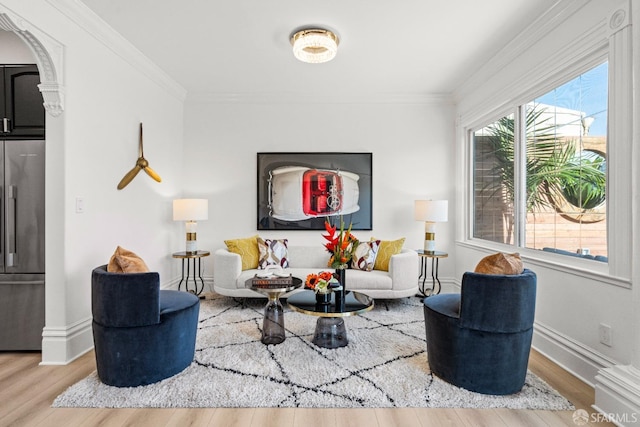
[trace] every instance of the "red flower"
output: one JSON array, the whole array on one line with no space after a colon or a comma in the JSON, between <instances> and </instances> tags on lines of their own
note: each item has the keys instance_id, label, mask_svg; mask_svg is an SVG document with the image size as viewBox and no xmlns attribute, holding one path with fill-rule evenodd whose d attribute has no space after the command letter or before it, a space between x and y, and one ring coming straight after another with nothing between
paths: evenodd
<instances>
[{"instance_id":1,"label":"red flower","mask_svg":"<svg viewBox=\"0 0 640 427\"><path fill-rule=\"evenodd\" d=\"M320 272L319 275L318 275L321 280L329 281L333 276L332 272L324 271L322 272Z\"/></svg>"},{"instance_id":2,"label":"red flower","mask_svg":"<svg viewBox=\"0 0 640 427\"><path fill-rule=\"evenodd\" d=\"M351 223L346 231L344 228L344 222L342 216L340 216L340 225L339 232L336 236L337 225L332 226L328 217L325 221L325 229L328 233L322 236L329 242L324 244L324 246L332 255L329 261L328 266L335 268L341 268L344 264L348 264L358 243L357 239L351 232Z\"/></svg>"}]
</instances>

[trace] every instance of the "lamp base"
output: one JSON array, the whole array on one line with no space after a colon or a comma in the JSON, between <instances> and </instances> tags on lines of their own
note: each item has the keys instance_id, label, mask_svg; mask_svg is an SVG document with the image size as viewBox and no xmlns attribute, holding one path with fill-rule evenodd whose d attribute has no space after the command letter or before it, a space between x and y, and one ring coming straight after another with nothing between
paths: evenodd
<instances>
[{"instance_id":1,"label":"lamp base","mask_svg":"<svg viewBox=\"0 0 640 427\"><path fill-rule=\"evenodd\" d=\"M435 252L435 222L425 221L425 233L424 248L424 252L432 253Z\"/></svg>"},{"instance_id":2,"label":"lamp base","mask_svg":"<svg viewBox=\"0 0 640 427\"><path fill-rule=\"evenodd\" d=\"M191 254L197 252L197 242L194 237L194 240L186 240L186 252Z\"/></svg>"},{"instance_id":3,"label":"lamp base","mask_svg":"<svg viewBox=\"0 0 640 427\"><path fill-rule=\"evenodd\" d=\"M193 253L197 252L197 241L196 237L197 223L194 221L186 221L186 253Z\"/></svg>"}]
</instances>

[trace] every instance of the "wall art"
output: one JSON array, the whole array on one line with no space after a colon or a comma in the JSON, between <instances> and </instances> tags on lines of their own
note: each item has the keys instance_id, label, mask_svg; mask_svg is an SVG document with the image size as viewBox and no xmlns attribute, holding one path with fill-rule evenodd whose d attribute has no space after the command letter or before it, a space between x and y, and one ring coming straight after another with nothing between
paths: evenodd
<instances>
[{"instance_id":1,"label":"wall art","mask_svg":"<svg viewBox=\"0 0 640 427\"><path fill-rule=\"evenodd\" d=\"M257 230L279 229L290 230L323 230L327 217L333 225L338 223L340 214L347 225L351 222L353 230L372 230L372 153L345 153L335 152L329 153L302 152L298 153L257 153Z\"/></svg>"}]
</instances>

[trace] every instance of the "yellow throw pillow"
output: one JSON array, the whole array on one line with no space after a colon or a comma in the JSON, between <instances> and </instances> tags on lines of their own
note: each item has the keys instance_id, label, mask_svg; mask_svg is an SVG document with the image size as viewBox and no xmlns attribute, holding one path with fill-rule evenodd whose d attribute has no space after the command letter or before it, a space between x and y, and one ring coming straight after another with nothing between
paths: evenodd
<instances>
[{"instance_id":1,"label":"yellow throw pillow","mask_svg":"<svg viewBox=\"0 0 640 427\"><path fill-rule=\"evenodd\" d=\"M392 241L387 241L381 240L380 243L374 266L374 270L389 271L389 264L391 256L395 255L401 252L406 238L402 238ZM371 241L379 239L371 238Z\"/></svg>"},{"instance_id":2,"label":"yellow throw pillow","mask_svg":"<svg viewBox=\"0 0 640 427\"><path fill-rule=\"evenodd\" d=\"M150 272L145 262L137 255L133 252L118 246L110 259L107 268L107 272L118 273L135 273Z\"/></svg>"},{"instance_id":3,"label":"yellow throw pillow","mask_svg":"<svg viewBox=\"0 0 640 427\"><path fill-rule=\"evenodd\" d=\"M260 256L257 239L259 235L256 235L248 238L229 240L224 241L229 251L240 255L242 260L242 270L254 269L258 268Z\"/></svg>"},{"instance_id":4,"label":"yellow throw pillow","mask_svg":"<svg viewBox=\"0 0 640 427\"><path fill-rule=\"evenodd\" d=\"M502 275L515 275L523 273L523 265L519 253L508 254L502 253L496 253L482 259L475 268L474 272L483 274Z\"/></svg>"}]
</instances>

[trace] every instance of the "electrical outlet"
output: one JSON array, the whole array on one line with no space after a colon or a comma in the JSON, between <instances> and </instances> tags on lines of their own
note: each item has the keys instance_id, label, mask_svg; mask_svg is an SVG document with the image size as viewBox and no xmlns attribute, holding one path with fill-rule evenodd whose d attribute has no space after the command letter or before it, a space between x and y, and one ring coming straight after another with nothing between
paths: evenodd
<instances>
[{"instance_id":1,"label":"electrical outlet","mask_svg":"<svg viewBox=\"0 0 640 427\"><path fill-rule=\"evenodd\" d=\"M604 324L600 324L599 327L599 342L610 347L612 346L612 330L611 326Z\"/></svg>"}]
</instances>

